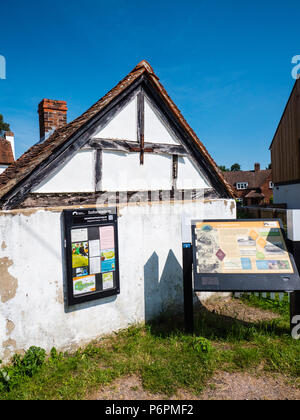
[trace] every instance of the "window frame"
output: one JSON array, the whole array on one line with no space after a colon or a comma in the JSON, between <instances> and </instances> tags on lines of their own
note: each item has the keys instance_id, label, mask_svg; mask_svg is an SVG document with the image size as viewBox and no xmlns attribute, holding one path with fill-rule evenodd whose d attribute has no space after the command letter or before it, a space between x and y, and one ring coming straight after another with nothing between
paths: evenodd
<instances>
[{"instance_id":1,"label":"window frame","mask_svg":"<svg viewBox=\"0 0 300 420\"><path fill-rule=\"evenodd\" d=\"M244 190L248 189L248 184L249 186L248 182L237 182L236 185L236 189L239 190Z\"/></svg>"}]
</instances>

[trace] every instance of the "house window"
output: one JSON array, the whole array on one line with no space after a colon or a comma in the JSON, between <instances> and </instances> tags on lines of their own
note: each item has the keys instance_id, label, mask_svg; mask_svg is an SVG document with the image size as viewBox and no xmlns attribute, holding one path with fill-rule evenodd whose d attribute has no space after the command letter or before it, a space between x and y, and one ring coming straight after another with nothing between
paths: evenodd
<instances>
[{"instance_id":1,"label":"house window","mask_svg":"<svg viewBox=\"0 0 300 420\"><path fill-rule=\"evenodd\" d=\"M274 185L272 181L270 181L269 184L269 189L273 189Z\"/></svg>"},{"instance_id":2,"label":"house window","mask_svg":"<svg viewBox=\"0 0 300 420\"><path fill-rule=\"evenodd\" d=\"M248 188L248 183L246 182L239 182L236 184L236 188L239 190L243 190Z\"/></svg>"}]
</instances>

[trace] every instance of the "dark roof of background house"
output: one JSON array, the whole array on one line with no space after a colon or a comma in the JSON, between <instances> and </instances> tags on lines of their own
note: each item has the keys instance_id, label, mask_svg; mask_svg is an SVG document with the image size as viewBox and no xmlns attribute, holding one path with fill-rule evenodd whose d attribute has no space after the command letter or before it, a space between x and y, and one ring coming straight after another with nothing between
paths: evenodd
<instances>
[{"instance_id":1,"label":"dark roof of background house","mask_svg":"<svg viewBox=\"0 0 300 420\"><path fill-rule=\"evenodd\" d=\"M0 175L0 197L4 196L26 177L30 175L35 169L40 164L50 156L54 151L60 147L81 128L86 124L98 113L103 109L115 98L138 78L143 74L147 76L155 87L157 88L163 99L172 110L178 122L190 135L200 150L207 162L211 165L219 179L225 187L229 194L233 197L233 190L230 184L226 180L216 164L202 143L188 124L174 103L171 99L155 74L152 68L147 61L143 60L121 81L103 97L79 117L62 127L58 129L43 142L34 145Z\"/></svg>"},{"instance_id":2,"label":"dark roof of background house","mask_svg":"<svg viewBox=\"0 0 300 420\"><path fill-rule=\"evenodd\" d=\"M256 190L251 190L247 195L246 193L245 198L264 198L265 196L264 194L254 191Z\"/></svg>"},{"instance_id":3,"label":"dark roof of background house","mask_svg":"<svg viewBox=\"0 0 300 420\"><path fill-rule=\"evenodd\" d=\"M14 161L13 151L12 150L11 143L7 140L1 137L0 138L0 164L5 165L9 165L13 163Z\"/></svg>"},{"instance_id":4,"label":"dark roof of background house","mask_svg":"<svg viewBox=\"0 0 300 420\"><path fill-rule=\"evenodd\" d=\"M266 169L268 170L250 171L238 171L224 172L223 174L226 180L234 187L236 186L236 183L241 182L247 182L248 184L248 189L253 189L261 187L271 175L272 174L272 170L270 169Z\"/></svg>"}]
</instances>

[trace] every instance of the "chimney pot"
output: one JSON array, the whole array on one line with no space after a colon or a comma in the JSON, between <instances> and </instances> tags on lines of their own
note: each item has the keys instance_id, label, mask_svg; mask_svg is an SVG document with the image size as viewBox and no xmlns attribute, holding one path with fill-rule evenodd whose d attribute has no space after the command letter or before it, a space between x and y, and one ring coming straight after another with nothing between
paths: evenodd
<instances>
[{"instance_id":1,"label":"chimney pot","mask_svg":"<svg viewBox=\"0 0 300 420\"><path fill-rule=\"evenodd\" d=\"M39 104L38 108L40 131L40 139L43 139L52 131L62 127L67 123L67 105L66 101L57 100L43 99Z\"/></svg>"},{"instance_id":2,"label":"chimney pot","mask_svg":"<svg viewBox=\"0 0 300 420\"><path fill-rule=\"evenodd\" d=\"M254 167L255 172L260 171L260 163L256 163L255 162Z\"/></svg>"}]
</instances>

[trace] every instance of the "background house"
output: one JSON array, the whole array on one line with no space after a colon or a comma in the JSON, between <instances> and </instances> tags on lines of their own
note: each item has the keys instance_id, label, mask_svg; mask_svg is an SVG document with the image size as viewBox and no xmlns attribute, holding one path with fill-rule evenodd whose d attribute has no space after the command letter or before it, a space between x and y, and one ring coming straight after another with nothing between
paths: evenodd
<instances>
[{"instance_id":1,"label":"background house","mask_svg":"<svg viewBox=\"0 0 300 420\"><path fill-rule=\"evenodd\" d=\"M247 206L269 204L272 200L273 190L272 173L272 169L260 170L260 163L255 163L254 170L250 171L234 171L224 172L224 176L234 189L234 193L240 203Z\"/></svg>"},{"instance_id":2,"label":"background house","mask_svg":"<svg viewBox=\"0 0 300 420\"><path fill-rule=\"evenodd\" d=\"M13 163L15 159L14 140L14 134L11 132L5 131L7 132L1 132L0 130L0 174L11 164Z\"/></svg>"},{"instance_id":3,"label":"background house","mask_svg":"<svg viewBox=\"0 0 300 420\"><path fill-rule=\"evenodd\" d=\"M295 83L271 144L270 146L272 167L274 187L274 203L279 204L286 204L289 209L300 209L300 99L300 78Z\"/></svg>"}]
</instances>

